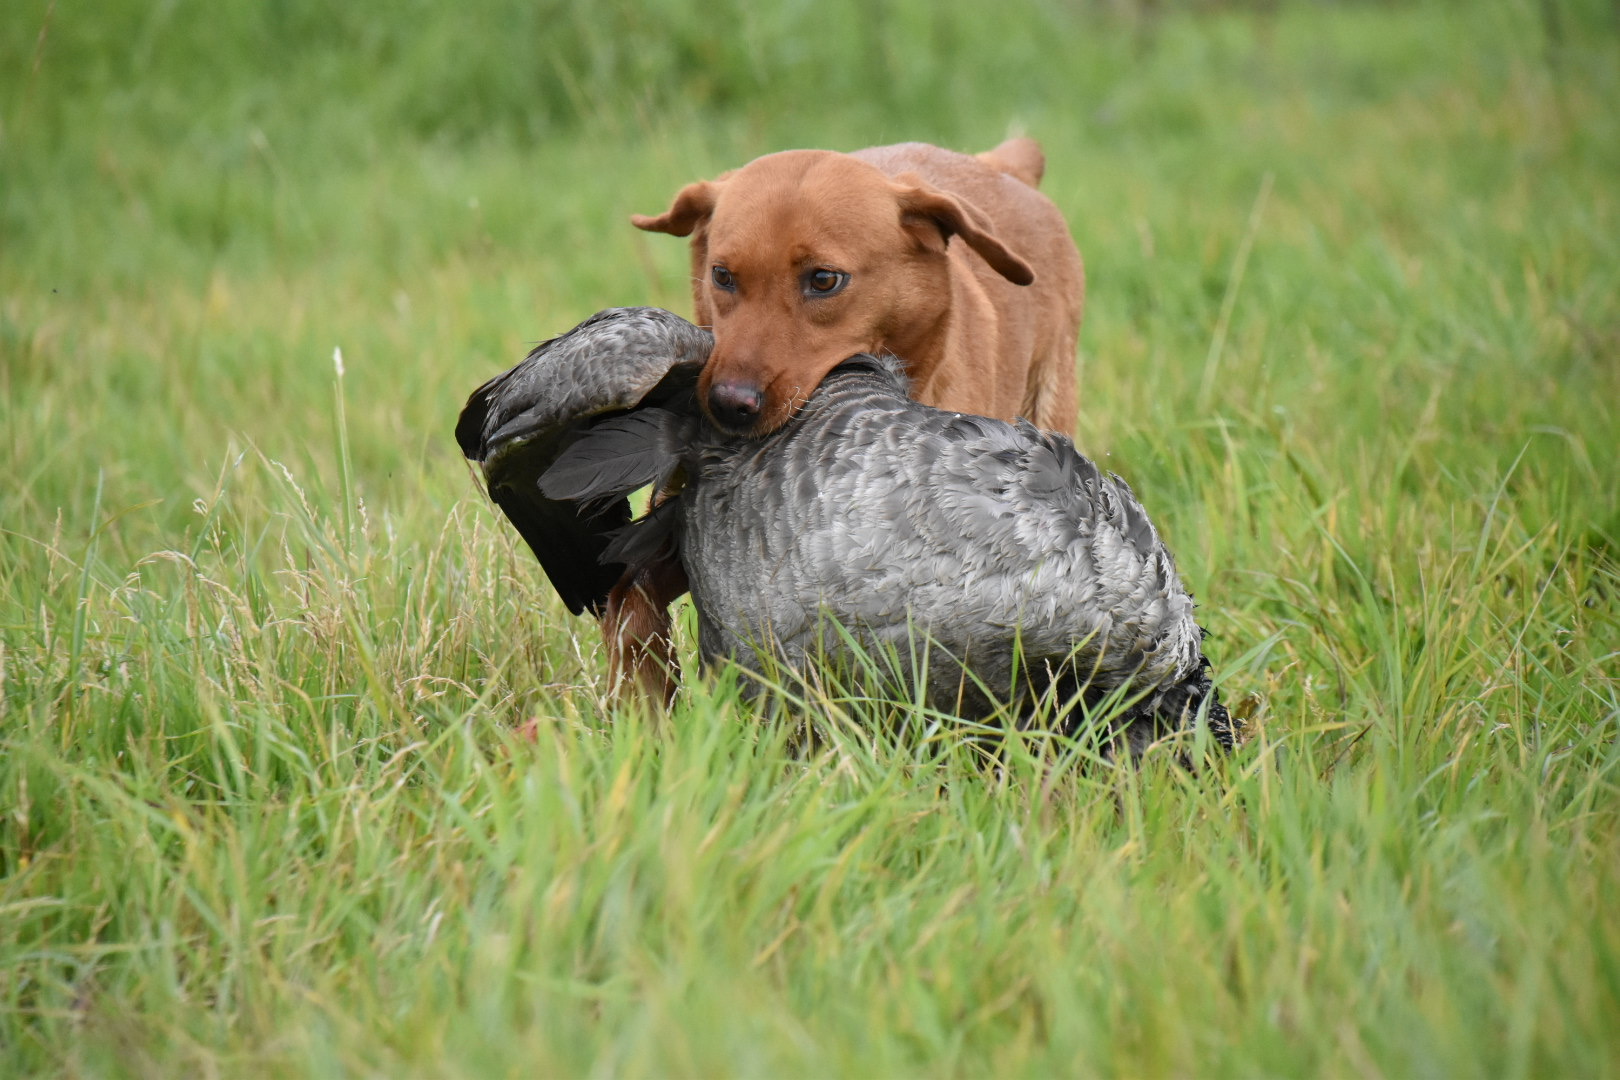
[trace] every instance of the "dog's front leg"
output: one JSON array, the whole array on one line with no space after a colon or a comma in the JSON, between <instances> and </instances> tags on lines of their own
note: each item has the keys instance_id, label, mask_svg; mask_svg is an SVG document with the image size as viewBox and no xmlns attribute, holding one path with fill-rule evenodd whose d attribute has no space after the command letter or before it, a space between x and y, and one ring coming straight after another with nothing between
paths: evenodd
<instances>
[{"instance_id":1,"label":"dog's front leg","mask_svg":"<svg viewBox=\"0 0 1620 1080\"><path fill-rule=\"evenodd\" d=\"M667 709L672 704L680 673L669 606L690 587L684 568L676 559L662 559L627 570L610 592L601 623L614 688L632 684Z\"/></svg>"}]
</instances>

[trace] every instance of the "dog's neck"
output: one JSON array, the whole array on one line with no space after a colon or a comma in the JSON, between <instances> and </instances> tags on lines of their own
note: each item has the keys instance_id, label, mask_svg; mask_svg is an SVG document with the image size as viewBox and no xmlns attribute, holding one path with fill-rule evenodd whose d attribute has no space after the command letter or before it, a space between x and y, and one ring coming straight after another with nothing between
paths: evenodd
<instances>
[{"instance_id":1,"label":"dog's neck","mask_svg":"<svg viewBox=\"0 0 1620 1080\"><path fill-rule=\"evenodd\" d=\"M877 345L882 349L900 358L910 381L910 396L915 400L929 404L937 404L948 392L949 374L938 361L947 354L947 344L951 335L952 305L949 301L950 290L948 284L937 295L943 302L935 304L926 318L914 320L906 326L893 328Z\"/></svg>"}]
</instances>

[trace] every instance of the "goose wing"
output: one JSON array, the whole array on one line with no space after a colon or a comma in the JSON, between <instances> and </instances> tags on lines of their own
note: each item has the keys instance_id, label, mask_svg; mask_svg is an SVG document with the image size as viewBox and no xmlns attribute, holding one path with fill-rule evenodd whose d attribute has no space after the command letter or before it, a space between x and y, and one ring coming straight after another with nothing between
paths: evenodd
<instances>
[{"instance_id":1,"label":"goose wing","mask_svg":"<svg viewBox=\"0 0 1620 1080\"><path fill-rule=\"evenodd\" d=\"M669 404L690 395L712 345L712 335L671 313L656 308L619 308L602 311L566 333L536 346L521 363L474 390L460 416L455 434L464 456L480 464L490 495L530 547L571 613L599 612L623 567L601 561L611 533L631 520L626 488L583 503L553 499L539 488L539 479L582 431L605 419L623 416L642 406Z\"/></svg>"}]
</instances>

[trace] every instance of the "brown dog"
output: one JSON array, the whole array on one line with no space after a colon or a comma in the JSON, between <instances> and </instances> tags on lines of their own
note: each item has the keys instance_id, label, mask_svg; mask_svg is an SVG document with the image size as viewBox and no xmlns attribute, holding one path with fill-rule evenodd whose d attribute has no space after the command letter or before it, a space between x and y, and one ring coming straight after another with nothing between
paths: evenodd
<instances>
[{"instance_id":1,"label":"brown dog","mask_svg":"<svg viewBox=\"0 0 1620 1080\"><path fill-rule=\"evenodd\" d=\"M1036 190L1045 160L1033 139L1014 139L976 157L915 143L869 149L850 154L805 149L768 155L717 179L687 185L662 216L631 218L637 228L691 237L695 322L712 327L717 341L699 387L704 404L715 423L738 433L762 434L781 426L835 365L860 352L892 351L906 363L915 399L937 407L1005 418L1025 416L1041 427L1071 434L1076 414L1075 348L1083 301L1082 263L1059 210Z\"/></svg>"},{"instance_id":2,"label":"brown dog","mask_svg":"<svg viewBox=\"0 0 1620 1080\"><path fill-rule=\"evenodd\" d=\"M782 426L837 364L858 353L892 352L906 363L915 399L936 407L1009 419L1022 415L1044 429L1072 433L1077 411L1076 346L1084 293L1083 265L1060 211L1035 189L1044 172L1044 154L1033 140L1018 137L975 157L915 142L843 153L798 149L764 156L733 172L682 188L665 214L631 218L637 228L690 237L695 322L712 328L716 344L698 384L703 407L717 424L736 433L763 434ZM614 667L666 701L673 695L675 662L667 606L686 589L684 574L674 562L619 581L602 623Z\"/></svg>"}]
</instances>

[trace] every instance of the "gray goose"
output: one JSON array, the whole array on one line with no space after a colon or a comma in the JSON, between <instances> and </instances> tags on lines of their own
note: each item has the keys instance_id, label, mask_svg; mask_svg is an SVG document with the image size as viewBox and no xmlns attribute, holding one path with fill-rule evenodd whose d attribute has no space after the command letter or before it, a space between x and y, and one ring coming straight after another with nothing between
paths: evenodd
<instances>
[{"instance_id":1,"label":"gray goose","mask_svg":"<svg viewBox=\"0 0 1620 1080\"><path fill-rule=\"evenodd\" d=\"M711 340L707 332L659 308L606 310L533 351L519 366L474 391L456 429L464 454L480 463L492 496L526 540L571 611L598 610L626 568L673 556L685 570L698 616L700 653L707 665L728 657L757 672L782 661L795 670L860 649L897 659L905 676L925 679L929 704L968 719L1027 718L1048 694L1071 706L1055 715L1067 732L1110 695L1121 702L1109 725L1134 750L1203 716L1220 746L1233 745L1233 724L1212 683L1191 598L1154 526L1123 479L1103 473L1065 438L1019 423L943 411L909 400L902 366L894 357L854 356L832 372L785 427L757 440L726 435L704 419L694 389ZM673 494L633 524L626 496L648 483Z\"/></svg>"}]
</instances>

